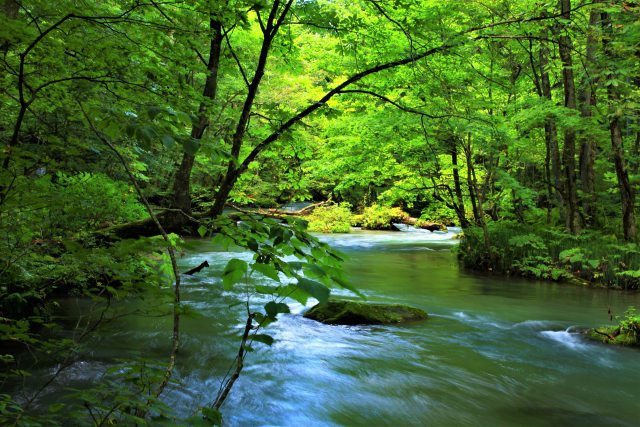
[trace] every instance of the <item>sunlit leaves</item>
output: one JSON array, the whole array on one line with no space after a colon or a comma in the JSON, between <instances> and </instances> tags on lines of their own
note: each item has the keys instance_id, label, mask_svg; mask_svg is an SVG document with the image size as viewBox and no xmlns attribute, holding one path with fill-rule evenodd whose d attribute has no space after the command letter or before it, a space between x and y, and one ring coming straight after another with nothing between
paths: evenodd
<instances>
[{"instance_id":1,"label":"sunlit leaves","mask_svg":"<svg viewBox=\"0 0 640 427\"><path fill-rule=\"evenodd\" d=\"M299 277L297 285L303 291L307 293L311 296L315 298L321 303L327 302L330 294L330 290L324 285L316 281L310 280L303 277Z\"/></svg>"}]
</instances>

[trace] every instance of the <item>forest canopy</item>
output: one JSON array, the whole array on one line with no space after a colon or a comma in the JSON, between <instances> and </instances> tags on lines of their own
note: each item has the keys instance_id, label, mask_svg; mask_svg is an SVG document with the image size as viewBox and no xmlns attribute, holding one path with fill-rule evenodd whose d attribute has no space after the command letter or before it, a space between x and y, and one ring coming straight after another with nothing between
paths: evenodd
<instances>
[{"instance_id":1,"label":"forest canopy","mask_svg":"<svg viewBox=\"0 0 640 427\"><path fill-rule=\"evenodd\" d=\"M56 310L54 298L67 295L115 296L159 286L173 303L176 320L180 312L179 236L225 235L229 241L255 252L259 272L277 279L279 272L297 280L303 295L323 298L329 282L349 288L333 263L339 256L307 234L306 225L287 218L282 229L280 207L295 201L323 205L308 222L318 231L349 231L350 224L382 229L394 222L420 221L433 229L455 224L465 231L459 254L465 267L553 280L578 280L634 289L640 285L636 194L640 173L640 3L620 0L500 1L372 0L42 1L1 0L0 5L0 235L0 317L7 327L0 340L45 347L33 334ZM278 257L287 255L292 241L301 258L327 268L318 282L309 283ZM170 377L180 329L174 324L172 356L166 377L159 375L158 398ZM228 268L229 281L239 280L250 266L237 263ZM132 412L143 420L149 413L150 400ZM271 306L263 315L272 320L286 308ZM252 226L249 232L237 227L238 214ZM269 210L271 218L263 221L252 214ZM8 352L3 363L10 367L18 360ZM266 253L265 241L275 243Z\"/></svg>"}]
</instances>

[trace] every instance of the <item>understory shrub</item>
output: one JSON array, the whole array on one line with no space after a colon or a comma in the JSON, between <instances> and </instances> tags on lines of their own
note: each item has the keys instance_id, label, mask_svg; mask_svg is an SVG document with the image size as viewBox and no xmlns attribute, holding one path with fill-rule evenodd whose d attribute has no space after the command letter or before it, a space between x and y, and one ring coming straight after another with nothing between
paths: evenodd
<instances>
[{"instance_id":1,"label":"understory shrub","mask_svg":"<svg viewBox=\"0 0 640 427\"><path fill-rule=\"evenodd\" d=\"M394 230L393 223L404 223L410 216L397 207L387 207L374 204L371 206L364 209L363 215L362 226L364 229L375 230Z\"/></svg>"},{"instance_id":2,"label":"understory shrub","mask_svg":"<svg viewBox=\"0 0 640 427\"><path fill-rule=\"evenodd\" d=\"M610 287L629 289L640 289L640 249L637 244L619 241L615 236L603 235L590 231L576 236L561 230L551 228L541 229L512 222L487 224L491 248L485 248L482 230L476 227L465 230L465 235L458 249L458 255L464 267L547 280L556 280L577 279Z\"/></svg>"},{"instance_id":3,"label":"understory shrub","mask_svg":"<svg viewBox=\"0 0 640 427\"><path fill-rule=\"evenodd\" d=\"M96 286L104 290L106 286L123 286L134 277L143 282L146 276L152 269L138 253L142 251L149 252L152 247L121 243L107 247L99 247L89 230L108 225L140 219L146 215L144 208L138 201L134 191L129 185L112 179L103 174L80 173L75 175L61 173L32 177L22 176L17 179L0 208L0 266L0 316L9 317L31 314L43 308L49 297L58 294L67 294L72 291L83 293Z\"/></svg>"},{"instance_id":4,"label":"understory shrub","mask_svg":"<svg viewBox=\"0 0 640 427\"><path fill-rule=\"evenodd\" d=\"M349 233L351 224L351 216L350 205L346 203L342 203L325 206L321 206L314 209L313 213L306 218L309 222L308 227L308 231L314 232L333 233Z\"/></svg>"},{"instance_id":5,"label":"understory shrub","mask_svg":"<svg viewBox=\"0 0 640 427\"><path fill-rule=\"evenodd\" d=\"M457 218L456 214L454 210L446 206L442 203L430 203L427 207L422 210L421 214L419 219L426 222L434 222L448 226L451 226L457 223Z\"/></svg>"}]
</instances>

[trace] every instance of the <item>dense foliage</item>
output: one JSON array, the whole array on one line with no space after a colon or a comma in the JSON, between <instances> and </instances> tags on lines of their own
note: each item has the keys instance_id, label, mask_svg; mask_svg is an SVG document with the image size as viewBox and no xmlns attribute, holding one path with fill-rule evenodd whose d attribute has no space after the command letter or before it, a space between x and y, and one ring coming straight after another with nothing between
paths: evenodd
<instances>
[{"instance_id":1,"label":"dense foliage","mask_svg":"<svg viewBox=\"0 0 640 427\"><path fill-rule=\"evenodd\" d=\"M392 223L419 218L417 225L457 224L465 230L459 256L466 267L543 279L583 281L630 289L640 287L636 191L640 178L640 6L629 1L518 1L457 2L429 0L293 1L84 1L0 0L0 342L9 349L0 356L5 368L0 380L15 385L32 362L55 353L63 370L81 353L81 339L62 340L56 333L56 297L74 295L95 298L100 310L109 310L110 300L151 292L173 308L172 350L167 364L128 361L99 388L79 397L90 409L79 414L97 425L112 423L155 423L172 417L161 396L171 377L180 338L180 274L176 265L181 235L219 236L217 241L245 247L255 254L253 263L232 259L220 281L227 289L259 273L280 284L254 291L273 296L273 304L249 311L236 366L239 375L250 330L254 340L270 344L270 336L254 332L287 311L286 298L327 300L331 284L350 288L338 272L339 255L306 233L304 221L266 219L224 211L227 206L271 208L290 202L333 200L336 204L318 208L307 218L312 231L348 232L351 224L372 229L392 229ZM39 424L31 413L39 393L19 401L4 393L0 402L2 424ZM220 408L233 381L190 422L220 423ZM88 320L86 332L100 325Z\"/></svg>"}]
</instances>

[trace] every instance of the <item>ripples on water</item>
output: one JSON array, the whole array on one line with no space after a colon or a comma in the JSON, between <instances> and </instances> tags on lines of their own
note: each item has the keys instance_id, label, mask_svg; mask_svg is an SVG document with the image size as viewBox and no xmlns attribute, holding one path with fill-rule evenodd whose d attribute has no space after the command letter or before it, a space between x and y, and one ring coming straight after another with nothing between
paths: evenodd
<instances>
[{"instance_id":1,"label":"ripples on water","mask_svg":"<svg viewBox=\"0 0 640 427\"><path fill-rule=\"evenodd\" d=\"M246 358L246 366L223 408L226 426L540 426L637 425L637 402L640 374L637 351L605 347L585 340L572 326L586 327L605 322L607 306L620 314L627 305L640 305L638 296L550 284L476 275L460 271L450 250L456 242L452 237L459 231L451 228L449 233L413 232L357 232L347 235L324 235L320 238L348 254L346 271L353 284L373 302L401 302L425 309L432 315L428 321L398 326L326 326L300 316L311 304L291 303L291 312L266 330L277 339L272 347L256 345L257 350ZM176 371L179 384L166 395L173 407L186 416L214 397L220 379L230 366L244 322L241 306L234 305L242 295L242 285L229 292L221 290L219 276L229 258L240 257L250 260L250 254L218 252L206 244L198 244L198 249L181 260L184 266L197 265L206 258L212 266L199 276L184 279L184 301L199 313L199 317L183 319L183 341ZM124 319L95 340L93 353L95 361L79 364L67 373L65 385L94 379L113 359L130 353L163 359L169 344L170 318L137 318ZM266 296L253 296L252 303L257 307L268 301ZM338 296L353 297L345 290L333 290Z\"/></svg>"}]
</instances>

